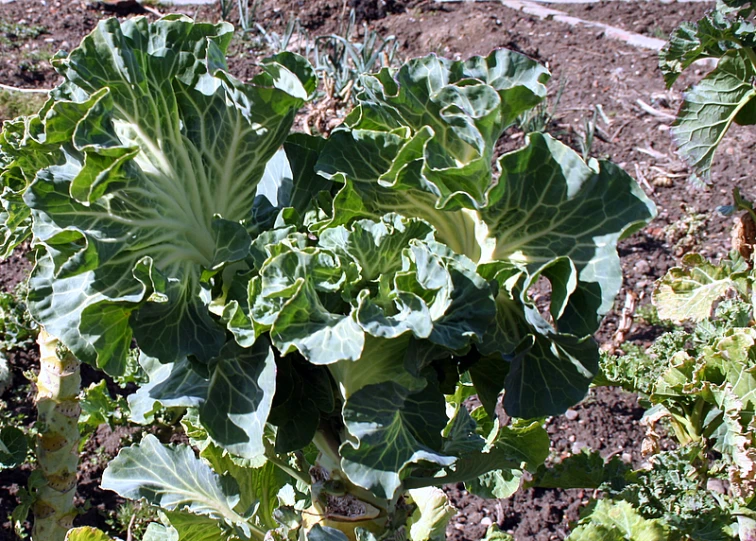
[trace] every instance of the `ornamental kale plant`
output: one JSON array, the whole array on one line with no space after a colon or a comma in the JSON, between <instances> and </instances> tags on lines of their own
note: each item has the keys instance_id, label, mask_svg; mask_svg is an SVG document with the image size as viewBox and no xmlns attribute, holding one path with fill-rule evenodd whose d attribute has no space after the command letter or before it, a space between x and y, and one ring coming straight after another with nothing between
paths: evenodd
<instances>
[{"instance_id":1,"label":"ornamental kale plant","mask_svg":"<svg viewBox=\"0 0 756 541\"><path fill-rule=\"evenodd\" d=\"M59 345L55 352L74 373L76 358L116 376L125 372L134 343L149 381L128 399L133 420L148 424L164 407L186 410L181 422L193 446L161 444L153 435L120 452L104 472L103 487L163 508L163 524L151 524L144 539L386 539L441 540L452 509L437 485L462 481L478 493L503 497L517 489L522 471L544 462L550 443L539 418L560 413L583 397L598 367L598 349L591 336L619 290L622 277L615 243L650 220L655 208L629 176L610 162L584 161L572 150L545 134L531 134L523 148L496 158L493 147L505 128L546 96L547 70L520 54L503 50L457 63L430 55L364 78L355 109L329 139L289 133L297 111L315 91L314 71L303 58L285 52L263 62L261 74L246 85L228 73L224 58L232 28L171 15L151 24L142 18L104 21L69 55L58 55L54 64L65 79L38 115L6 123L1 139L4 254L29 237L36 255L27 303L33 316ZM551 305L539 310L529 291L545 284L551 289ZM495 411L502 392L504 409L514 420L502 426ZM66 396L54 409L76 405Z\"/></svg>"},{"instance_id":2,"label":"ornamental kale plant","mask_svg":"<svg viewBox=\"0 0 756 541\"><path fill-rule=\"evenodd\" d=\"M648 408L641 422L648 430L641 449L646 462L636 471L616 457L605 460L596 452L585 452L569 457L551 467L540 466L528 485L540 487L598 489L602 495L586 509L568 540L576 541L636 539L671 540L752 540L756 524L754 497L756 486L756 455L754 444L754 390L756 386L756 335L753 324L753 294L754 272L735 251L731 258L715 265L694 254L687 254L682 266L673 268L657 283L653 299L660 316L680 326L662 335L645 351L628 347L628 353L618 356L602 355L598 384L617 385L640 396L642 405ZM660 440L667 432L677 445L674 449L663 451Z\"/></svg>"},{"instance_id":3,"label":"ornamental kale plant","mask_svg":"<svg viewBox=\"0 0 756 541\"><path fill-rule=\"evenodd\" d=\"M648 428L642 451L648 460L647 466L635 471L611 461L606 463L596 455L590 462L583 488L600 488L604 494L569 538L574 540L593 539L599 529L607 528L605 539L623 538L682 539L752 539L755 525L754 492L756 488L756 453L754 445L754 407L756 335L753 325L753 271L735 251L733 257L717 265L712 264L695 254L686 255L682 266L671 269L657 284L653 299L660 315L669 321L689 324L661 336L647 351L601 358L602 380L639 394L647 410L642 421ZM575 486L573 469L563 463L556 472L540 473L537 485L547 481L553 486ZM678 445L674 450L660 450L661 426L665 426ZM601 526L600 516L608 511L614 516L614 524ZM629 537L616 537L627 527ZM563 470L568 473L560 477L555 474Z\"/></svg>"}]
</instances>

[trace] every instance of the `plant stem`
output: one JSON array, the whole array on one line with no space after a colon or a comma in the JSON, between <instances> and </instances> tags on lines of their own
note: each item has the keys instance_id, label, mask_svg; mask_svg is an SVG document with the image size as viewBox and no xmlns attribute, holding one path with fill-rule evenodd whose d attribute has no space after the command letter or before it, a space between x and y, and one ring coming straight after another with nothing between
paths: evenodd
<instances>
[{"instance_id":1,"label":"plant stem","mask_svg":"<svg viewBox=\"0 0 756 541\"><path fill-rule=\"evenodd\" d=\"M340 458L338 452L338 444L331 439L323 428L319 428L316 432L313 438L313 443L320 452L319 465L328 469L329 470L340 470Z\"/></svg>"},{"instance_id":2,"label":"plant stem","mask_svg":"<svg viewBox=\"0 0 756 541\"><path fill-rule=\"evenodd\" d=\"M330 434L328 430L322 427L317 430L313 438L313 442L320 452L318 459L318 465L326 469L330 472L341 472L341 458L338 451L340 446ZM362 501L370 504L384 512L388 510L391 505L389 501L375 497L371 492L364 488L354 484L349 481L346 475L342 474L341 479L345 486L346 491Z\"/></svg>"},{"instance_id":3,"label":"plant stem","mask_svg":"<svg viewBox=\"0 0 756 541\"><path fill-rule=\"evenodd\" d=\"M43 473L45 484L38 490L33 508L34 518L32 537L35 541L64 541L67 532L71 527L75 516L74 497L76 491L80 436L78 426L78 421L81 410L78 397L81 383L79 360L71 353L61 351L60 342L41 329L37 340L40 350L40 371L37 383L36 405L38 410L36 451L39 470Z\"/></svg>"},{"instance_id":4,"label":"plant stem","mask_svg":"<svg viewBox=\"0 0 756 541\"><path fill-rule=\"evenodd\" d=\"M699 397L696 402L690 421L696 437L696 439L700 439L703 432L703 423L705 418L704 413L706 405L706 401Z\"/></svg>"},{"instance_id":5,"label":"plant stem","mask_svg":"<svg viewBox=\"0 0 756 541\"><path fill-rule=\"evenodd\" d=\"M312 480L308 474L292 467L279 458L272 446L266 441L264 441L265 445L265 457L272 463L297 480L302 482L307 485L312 485Z\"/></svg>"},{"instance_id":6,"label":"plant stem","mask_svg":"<svg viewBox=\"0 0 756 541\"><path fill-rule=\"evenodd\" d=\"M753 48L749 47L744 47L743 49L751 62L755 67L756 65L756 53Z\"/></svg>"}]
</instances>

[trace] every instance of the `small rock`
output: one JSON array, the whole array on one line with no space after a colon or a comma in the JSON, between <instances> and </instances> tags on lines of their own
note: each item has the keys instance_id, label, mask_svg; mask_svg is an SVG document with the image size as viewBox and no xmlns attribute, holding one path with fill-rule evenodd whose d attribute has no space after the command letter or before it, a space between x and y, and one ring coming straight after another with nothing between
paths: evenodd
<instances>
[{"instance_id":1,"label":"small rock","mask_svg":"<svg viewBox=\"0 0 756 541\"><path fill-rule=\"evenodd\" d=\"M587 443L578 440L573 443L571 449L572 454L578 454L584 449L588 447Z\"/></svg>"},{"instance_id":2,"label":"small rock","mask_svg":"<svg viewBox=\"0 0 756 541\"><path fill-rule=\"evenodd\" d=\"M650 266L648 262L644 260L640 260L636 263L635 268L639 274L647 275L650 271Z\"/></svg>"},{"instance_id":3,"label":"small rock","mask_svg":"<svg viewBox=\"0 0 756 541\"><path fill-rule=\"evenodd\" d=\"M574 421L578 416L578 412L572 409L568 409L564 414L567 419L571 421Z\"/></svg>"},{"instance_id":4,"label":"small rock","mask_svg":"<svg viewBox=\"0 0 756 541\"><path fill-rule=\"evenodd\" d=\"M576 438L574 434L572 434L568 436L568 441L573 442L575 442Z\"/></svg>"},{"instance_id":5,"label":"small rock","mask_svg":"<svg viewBox=\"0 0 756 541\"><path fill-rule=\"evenodd\" d=\"M493 523L492 519L488 517L484 517L480 520L480 524L486 527L488 527L492 525Z\"/></svg>"},{"instance_id":6,"label":"small rock","mask_svg":"<svg viewBox=\"0 0 756 541\"><path fill-rule=\"evenodd\" d=\"M632 457L631 453L625 452L623 452L620 457L622 461L629 464L632 463Z\"/></svg>"},{"instance_id":7,"label":"small rock","mask_svg":"<svg viewBox=\"0 0 756 541\"><path fill-rule=\"evenodd\" d=\"M45 38L44 41L46 43L54 43L55 41L55 39L53 38Z\"/></svg>"}]
</instances>

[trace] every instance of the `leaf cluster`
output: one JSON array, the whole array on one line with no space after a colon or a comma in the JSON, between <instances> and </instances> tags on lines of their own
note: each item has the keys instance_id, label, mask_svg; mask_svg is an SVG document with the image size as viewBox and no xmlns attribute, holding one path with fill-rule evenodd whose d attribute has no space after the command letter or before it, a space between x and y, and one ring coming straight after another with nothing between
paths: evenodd
<instances>
[{"instance_id":1,"label":"leaf cluster","mask_svg":"<svg viewBox=\"0 0 756 541\"><path fill-rule=\"evenodd\" d=\"M753 272L735 252L729 259L715 264L693 254L683 257L683 266L671 269L657 284L653 299L660 316L684 326L664 334L647 351L635 350L622 357L602 357L602 373L608 381L640 395L649 408L643 420L648 430L643 450L652 454L648 468L624 474L601 487L612 501L620 500L632 504L632 512L650 520L659 520L664 527L663 539L732 539L746 534L753 514L755 460L753 434L754 388L756 390L753 307ZM659 452L657 425L660 421L670 427L679 446L676 450Z\"/></svg>"},{"instance_id":2,"label":"leaf cluster","mask_svg":"<svg viewBox=\"0 0 756 541\"><path fill-rule=\"evenodd\" d=\"M695 23L684 23L672 33L668 42L660 53L659 62L667 86L671 86L682 72L698 61L704 59L716 59L716 67L685 93L685 98L672 127L672 134L678 144L680 153L693 167L696 175L706 183L710 181L711 163L718 146L731 124L748 125L756 124L756 104L753 83L756 66L756 29L751 18L752 6L750 2L720 2L715 9Z\"/></svg>"}]
</instances>

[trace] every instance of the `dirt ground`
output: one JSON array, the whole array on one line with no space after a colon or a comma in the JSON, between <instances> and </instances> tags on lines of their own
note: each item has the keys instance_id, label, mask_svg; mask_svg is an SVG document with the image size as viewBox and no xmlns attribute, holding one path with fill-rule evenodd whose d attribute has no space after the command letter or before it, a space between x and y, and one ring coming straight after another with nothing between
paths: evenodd
<instances>
[{"instance_id":1,"label":"dirt ground","mask_svg":"<svg viewBox=\"0 0 756 541\"><path fill-rule=\"evenodd\" d=\"M626 280L618 299L620 307L628 290L638 293L641 305L648 303L653 283L687 251L695 250L717 259L728 252L731 220L715 214L715 207L729 202L733 187L739 186L746 197L756 197L753 155L756 131L734 128L722 144L712 172L713 183L708 189L697 189L686 181L691 171L677 157L668 133L672 117L682 101L682 92L701 72L682 77L673 89L665 90L654 51L641 49L608 38L597 28L573 26L520 13L495 2L437 3L432 1L366 0L263 0L257 21L269 31L281 32L291 16L299 17L302 27L312 36L336 32L349 8L354 7L359 19L383 35L395 35L400 43L399 56L406 57L435 53L452 58L462 58L504 47L520 51L546 65L551 70L550 103L556 112L549 131L576 147L587 122L595 118L597 128L591 156L614 160L634 176L657 205L660 213L650 226L620 244ZM72 1L17 0L0 6L0 83L27 88L51 88L58 80L47 59L56 49L72 49L98 20L114 14L98 4ZM519 541L563 539L591 495L580 490L524 490L508 500L484 500L468 494L461 485L446 487L459 512L448 528L449 541L473 541L482 538L488 524L497 523ZM612 389L597 389L568 415L548 420L554 454L571 453L587 446L638 463L642 431L638 424L642 411L634 396ZM662 40L681 22L697 20L713 3L661 3L657 1L615 1L592 4L556 5L552 7L583 19L601 22ZM97 478L122 435L103 429L93 435L86 449L79 496L92 507L77 523L97 525L124 537L106 516L119 501L97 490ZM0 473L0 541L13 539L6 520L29 471ZM231 72L244 79L254 74L254 61L262 55L259 40L238 38L232 45ZM0 264L0 285L7 290L29 269L23 257L14 257ZM659 332L638 318L627 339L647 345ZM609 314L597 338L602 344L610 341L617 327L617 315ZM199 18L216 21L220 11L216 6L178 10ZM503 147L514 145L522 134L509 132ZM105 449L94 460L91 455L97 449ZM25 382L19 368L15 376ZM166 14L169 8L155 7Z\"/></svg>"}]
</instances>

